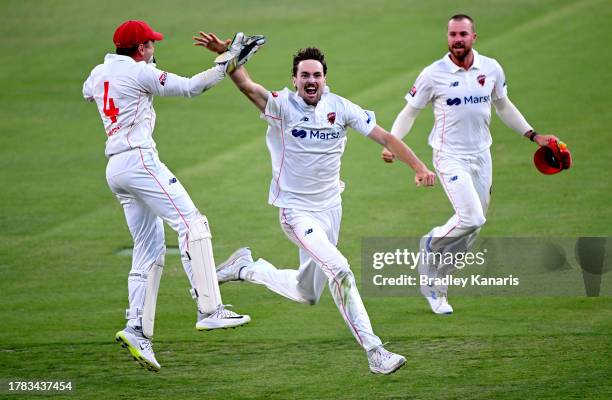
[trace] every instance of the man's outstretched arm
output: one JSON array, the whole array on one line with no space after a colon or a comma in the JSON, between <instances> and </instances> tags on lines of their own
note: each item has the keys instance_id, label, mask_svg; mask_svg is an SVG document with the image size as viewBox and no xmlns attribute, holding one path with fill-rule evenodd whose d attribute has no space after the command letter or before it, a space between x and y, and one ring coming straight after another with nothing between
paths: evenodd
<instances>
[{"instance_id":1,"label":"man's outstretched arm","mask_svg":"<svg viewBox=\"0 0 612 400\"><path fill-rule=\"evenodd\" d=\"M397 158L411 167L415 172L415 184L418 186L432 186L435 182L435 174L429 170L426 166L406 144L377 125L376 125L368 136L370 138L383 146L387 149Z\"/></svg>"},{"instance_id":2,"label":"man's outstretched arm","mask_svg":"<svg viewBox=\"0 0 612 400\"><path fill-rule=\"evenodd\" d=\"M238 67L230 76L233 82L238 88L261 112L265 112L266 105L268 100L269 91L259 84L253 81L244 67Z\"/></svg>"},{"instance_id":3,"label":"man's outstretched arm","mask_svg":"<svg viewBox=\"0 0 612 400\"><path fill-rule=\"evenodd\" d=\"M532 140L541 146L546 146L551 138L558 141L559 139L553 135L542 135L536 133L513 103L510 101L508 97L504 97L504 98L493 100L493 104L496 110L497 114L506 126L518 133Z\"/></svg>"}]
</instances>

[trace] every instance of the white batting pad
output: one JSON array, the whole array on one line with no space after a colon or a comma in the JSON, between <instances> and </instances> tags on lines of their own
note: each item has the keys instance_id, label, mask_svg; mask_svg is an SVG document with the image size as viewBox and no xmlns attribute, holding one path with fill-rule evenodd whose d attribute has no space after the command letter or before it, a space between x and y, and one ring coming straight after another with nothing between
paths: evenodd
<instances>
[{"instance_id":1,"label":"white batting pad","mask_svg":"<svg viewBox=\"0 0 612 400\"><path fill-rule=\"evenodd\" d=\"M195 290L194 294L200 311L205 314L212 314L221 303L221 297L217 279L211 240L211 234L206 216L201 216L192 221L189 232L189 246L188 251L191 261L191 265Z\"/></svg>"},{"instance_id":2,"label":"white batting pad","mask_svg":"<svg viewBox=\"0 0 612 400\"><path fill-rule=\"evenodd\" d=\"M164 264L164 256L163 253L153 265L147 275L146 282L146 288L144 305L144 309L142 315L142 327L144 336L150 339L153 337L157 297Z\"/></svg>"}]
</instances>

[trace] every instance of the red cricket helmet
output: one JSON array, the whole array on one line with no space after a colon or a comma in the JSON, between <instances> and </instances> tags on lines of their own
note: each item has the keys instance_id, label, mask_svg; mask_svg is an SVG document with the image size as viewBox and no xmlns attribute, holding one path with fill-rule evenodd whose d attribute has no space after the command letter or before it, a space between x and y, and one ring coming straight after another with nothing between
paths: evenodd
<instances>
[{"instance_id":1,"label":"red cricket helmet","mask_svg":"<svg viewBox=\"0 0 612 400\"><path fill-rule=\"evenodd\" d=\"M571 165L571 154L565 145L561 148L556 140L551 138L546 146L542 146L537 149L534 155L534 163L536 167L541 173L549 175L558 173L564 169L568 169Z\"/></svg>"},{"instance_id":2,"label":"red cricket helmet","mask_svg":"<svg viewBox=\"0 0 612 400\"><path fill-rule=\"evenodd\" d=\"M116 48L129 48L137 46L142 43L145 43L150 40L157 41L163 40L164 35L153 30L146 22L138 20L128 20L121 24L116 30L114 34L113 39Z\"/></svg>"}]
</instances>

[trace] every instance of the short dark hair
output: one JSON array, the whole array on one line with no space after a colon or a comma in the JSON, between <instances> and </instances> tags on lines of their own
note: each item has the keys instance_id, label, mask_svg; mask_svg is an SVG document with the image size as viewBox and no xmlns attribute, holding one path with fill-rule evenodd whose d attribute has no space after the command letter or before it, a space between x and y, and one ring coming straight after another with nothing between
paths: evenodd
<instances>
[{"instance_id":1,"label":"short dark hair","mask_svg":"<svg viewBox=\"0 0 612 400\"><path fill-rule=\"evenodd\" d=\"M136 54L140 45L140 44L137 45L132 47L126 48L116 48L116 54L121 55L132 57ZM152 43L152 44L156 41L150 40L146 41L148 42L141 43L146 46L148 43Z\"/></svg>"},{"instance_id":2,"label":"short dark hair","mask_svg":"<svg viewBox=\"0 0 612 400\"><path fill-rule=\"evenodd\" d=\"M301 61L308 60L312 60L319 61L323 67L323 72L326 76L327 67L324 54L317 48L311 47L307 48L301 49L294 55L293 60L293 65L292 76L296 77L297 73L298 65Z\"/></svg>"},{"instance_id":3,"label":"short dark hair","mask_svg":"<svg viewBox=\"0 0 612 400\"><path fill-rule=\"evenodd\" d=\"M453 15L449 20L449 21L453 20L456 21L460 21L465 19L469 21L470 21L472 27L472 31L475 32L475 23L473 19L469 16L465 14L455 14L457 15Z\"/></svg>"},{"instance_id":4,"label":"short dark hair","mask_svg":"<svg viewBox=\"0 0 612 400\"><path fill-rule=\"evenodd\" d=\"M135 46L127 48L116 48L116 54L130 57L136 54L138 50L139 46L138 44L137 46Z\"/></svg>"}]
</instances>

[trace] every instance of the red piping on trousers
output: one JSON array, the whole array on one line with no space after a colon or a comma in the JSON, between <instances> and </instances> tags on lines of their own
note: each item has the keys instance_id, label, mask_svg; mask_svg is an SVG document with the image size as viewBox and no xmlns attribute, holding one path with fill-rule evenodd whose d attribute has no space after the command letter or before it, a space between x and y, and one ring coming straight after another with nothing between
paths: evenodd
<instances>
[{"instance_id":1,"label":"red piping on trousers","mask_svg":"<svg viewBox=\"0 0 612 400\"><path fill-rule=\"evenodd\" d=\"M140 157L141 155L141 160L143 167L146 171L156 182L166 196L170 201L173 206L183 221L188 231L189 225L184 217L174 202L172 198L167 192L154 174L149 170L145 164L143 155L141 149L139 149ZM187 243L188 245L188 235L186 235L186 248L188 248Z\"/></svg>"},{"instance_id":2,"label":"red piping on trousers","mask_svg":"<svg viewBox=\"0 0 612 400\"><path fill-rule=\"evenodd\" d=\"M445 234L441 237L436 240L436 242L446 237L455 229L461 224L461 217L458 212L453 199L451 193L446 186L444 177L441 176L440 180L447 193L448 193L449 199L458 217L458 223L454 226ZM435 162L437 171L439 171L439 166L440 158L439 154L442 152L443 142L445 131L445 116L444 105L442 108L443 114L443 118L442 131L441 138L440 151L437 152L438 156ZM442 175L442 173L439 174Z\"/></svg>"},{"instance_id":3,"label":"red piping on trousers","mask_svg":"<svg viewBox=\"0 0 612 400\"><path fill-rule=\"evenodd\" d=\"M333 280L336 286L336 290L339 295L341 299L342 311L346 320L349 324L355 333L358 339L359 343L363 346L363 341L358 331L352 323L347 314L344 304L344 297L341 290L341 286L336 278L334 273L330 270L329 266L316 256L314 252L307 247L299 238L291 224L289 224L285 215L285 209L282 209L282 213L284 222L291 230L293 234L296 239L304 249L316 259L323 269L324 266L330 275L331 274Z\"/></svg>"}]
</instances>

